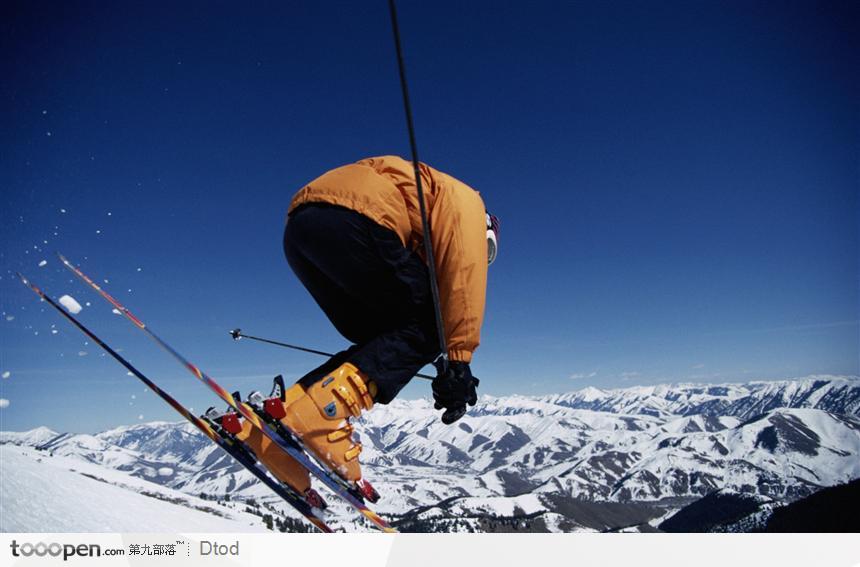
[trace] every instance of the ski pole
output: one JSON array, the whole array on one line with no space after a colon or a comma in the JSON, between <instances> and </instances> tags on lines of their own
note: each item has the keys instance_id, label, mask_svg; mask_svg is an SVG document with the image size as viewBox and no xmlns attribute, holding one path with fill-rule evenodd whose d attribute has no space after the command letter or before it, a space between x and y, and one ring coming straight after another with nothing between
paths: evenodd
<instances>
[{"instance_id":1,"label":"ski pole","mask_svg":"<svg viewBox=\"0 0 860 567\"><path fill-rule=\"evenodd\" d=\"M326 352L308 348L281 342L249 335L242 333L240 327L228 332L236 341L244 338L300 351L330 357L335 355ZM419 373L415 376L425 379L433 380L434 378L431 376Z\"/></svg>"},{"instance_id":2,"label":"ski pole","mask_svg":"<svg viewBox=\"0 0 860 567\"><path fill-rule=\"evenodd\" d=\"M447 371L449 362L447 348L447 343L440 303L440 296L436 271L434 253L431 238L431 228L428 221L421 179L417 147L409 94L407 85L406 74L396 9L395 0L389 0L389 6L397 58L402 93L406 118L421 219L422 223L425 253L429 271L430 284L434 305L439 344L441 351L441 368L443 373Z\"/></svg>"}]
</instances>

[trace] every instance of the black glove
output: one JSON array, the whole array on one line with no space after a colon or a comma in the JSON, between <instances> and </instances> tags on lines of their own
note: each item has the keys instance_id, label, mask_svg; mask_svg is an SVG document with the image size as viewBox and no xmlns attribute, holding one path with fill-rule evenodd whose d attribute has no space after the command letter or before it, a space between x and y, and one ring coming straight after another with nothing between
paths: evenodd
<instances>
[{"instance_id":1,"label":"black glove","mask_svg":"<svg viewBox=\"0 0 860 567\"><path fill-rule=\"evenodd\" d=\"M443 363L441 360L436 364L437 376L432 382L432 387L435 409L445 409L441 419L446 425L453 423L462 417L466 412L466 405L474 406L477 401L476 389L479 384L479 380L473 377L468 363L457 361L449 361L447 370L443 370Z\"/></svg>"}]
</instances>

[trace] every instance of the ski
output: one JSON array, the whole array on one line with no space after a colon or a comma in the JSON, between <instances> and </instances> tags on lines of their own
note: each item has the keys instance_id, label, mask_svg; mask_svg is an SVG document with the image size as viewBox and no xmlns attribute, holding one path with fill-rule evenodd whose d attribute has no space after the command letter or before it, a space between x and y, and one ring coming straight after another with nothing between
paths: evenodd
<instances>
[{"instance_id":1,"label":"ski","mask_svg":"<svg viewBox=\"0 0 860 567\"><path fill-rule=\"evenodd\" d=\"M219 431L215 423L195 416L182 404L161 389L157 385L76 318L65 310L36 285L23 275L18 273L20 280L42 299L67 319L88 337L167 403L184 418L195 426L212 441L249 471L322 532L330 533L333 531L314 511L312 507L299 496L271 477L265 468L244 445Z\"/></svg>"},{"instance_id":2,"label":"ski","mask_svg":"<svg viewBox=\"0 0 860 567\"><path fill-rule=\"evenodd\" d=\"M323 468L325 463L319 464L308 455L297 435L281 424L279 428L288 435L281 435L249 405L237 399L214 380L163 340L123 305L60 253L58 253L59 260L81 280L93 289L137 327L142 330L162 348L170 354L190 372L243 417L256 427L273 442L303 466L335 494L351 506L381 531L389 533L397 533L396 529L374 512L363 502L364 496L356 490L348 485L334 472Z\"/></svg>"}]
</instances>

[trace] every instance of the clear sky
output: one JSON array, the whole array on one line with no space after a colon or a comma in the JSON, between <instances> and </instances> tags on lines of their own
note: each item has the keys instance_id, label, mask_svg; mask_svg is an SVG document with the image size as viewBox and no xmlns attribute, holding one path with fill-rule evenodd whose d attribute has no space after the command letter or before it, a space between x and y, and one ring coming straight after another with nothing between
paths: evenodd
<instances>
[{"instance_id":1,"label":"clear sky","mask_svg":"<svg viewBox=\"0 0 860 567\"><path fill-rule=\"evenodd\" d=\"M477 188L502 222L499 259L491 268L483 343L472 364L484 394L531 394L683 381L723 382L794 377L817 373L858 375L858 131L858 4L854 2L400 2L400 16L421 159ZM60 430L84 431L177 416L13 278L20 269L55 297L69 293L85 306L80 318L198 413L218 400L59 265L52 252L60 250L94 276L168 341L229 388L266 390L274 373L293 380L322 361L313 356L228 338L230 328L329 351L346 346L285 264L280 244L286 208L294 191L327 169L368 156L409 152L387 2L145 2L3 2L0 11L0 179L1 189L0 369L1 429L20 430L44 424ZM429 395L429 384L417 380L403 392L406 397Z\"/></svg>"}]
</instances>

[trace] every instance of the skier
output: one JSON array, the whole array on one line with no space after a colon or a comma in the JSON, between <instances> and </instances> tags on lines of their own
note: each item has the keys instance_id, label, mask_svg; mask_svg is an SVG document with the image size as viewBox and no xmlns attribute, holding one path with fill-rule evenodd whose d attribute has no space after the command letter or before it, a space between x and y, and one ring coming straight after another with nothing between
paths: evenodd
<instances>
[{"instance_id":1,"label":"skier","mask_svg":"<svg viewBox=\"0 0 860 567\"><path fill-rule=\"evenodd\" d=\"M293 198L289 209L283 244L287 262L335 327L353 346L337 354L289 388L275 388L283 407L282 422L299 436L310 451L344 479L365 491L358 459L361 448L349 420L378 404L388 404L422 367L440 357L440 347L423 241L423 230L412 163L396 156L372 157L331 170L302 188ZM464 414L467 406L476 404L478 380L472 376L469 364L478 345L485 304L487 267L496 258L499 220L487 212L478 192L453 177L421 163L421 180L430 227L449 362L446 369L439 363L432 388L436 409L444 409L443 421L450 424ZM275 465L282 479L301 491L310 485L304 470L285 462Z\"/></svg>"}]
</instances>

